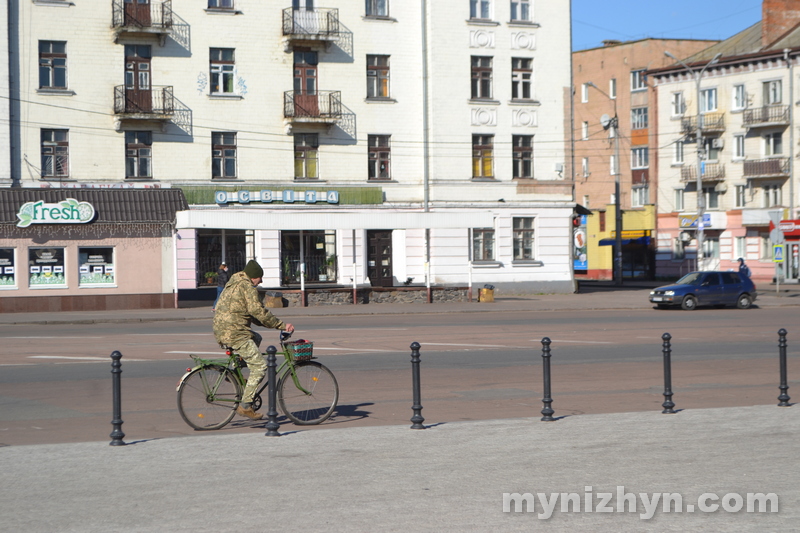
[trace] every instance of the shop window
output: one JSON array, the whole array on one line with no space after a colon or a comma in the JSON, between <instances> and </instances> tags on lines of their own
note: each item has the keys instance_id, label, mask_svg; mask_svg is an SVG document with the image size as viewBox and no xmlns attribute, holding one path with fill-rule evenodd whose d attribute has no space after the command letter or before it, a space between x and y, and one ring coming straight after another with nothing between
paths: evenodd
<instances>
[{"instance_id":1,"label":"shop window","mask_svg":"<svg viewBox=\"0 0 800 533\"><path fill-rule=\"evenodd\" d=\"M17 284L16 280L15 259L15 248L0 248L0 289L9 288L16 288Z\"/></svg>"},{"instance_id":2,"label":"shop window","mask_svg":"<svg viewBox=\"0 0 800 533\"><path fill-rule=\"evenodd\" d=\"M28 254L29 274L29 286L32 288L47 288L66 287L65 255L64 248L29 248Z\"/></svg>"},{"instance_id":3,"label":"shop window","mask_svg":"<svg viewBox=\"0 0 800 533\"><path fill-rule=\"evenodd\" d=\"M305 283L336 283L337 277L336 231L332 230L312 230L310 231L281 231L281 259L282 265L281 280L283 286L299 284L302 269L301 264L301 242L302 244L302 262L305 266L304 271Z\"/></svg>"},{"instance_id":4,"label":"shop window","mask_svg":"<svg viewBox=\"0 0 800 533\"><path fill-rule=\"evenodd\" d=\"M83 287L90 286L111 286L115 285L116 280L115 276L114 251L112 247L105 247L101 248L78 248L79 286Z\"/></svg>"}]
</instances>

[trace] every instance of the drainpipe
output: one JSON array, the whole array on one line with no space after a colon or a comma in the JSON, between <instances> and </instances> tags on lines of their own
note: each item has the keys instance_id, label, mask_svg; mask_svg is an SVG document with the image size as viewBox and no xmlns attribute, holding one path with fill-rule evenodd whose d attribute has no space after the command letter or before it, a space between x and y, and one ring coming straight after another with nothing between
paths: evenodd
<instances>
[{"instance_id":1,"label":"drainpipe","mask_svg":"<svg viewBox=\"0 0 800 533\"><path fill-rule=\"evenodd\" d=\"M424 212L429 212L429 156L429 104L428 85L429 81L428 74L428 63L427 16L428 4L427 0L421 0L421 29L422 61L422 79L423 83L422 90L423 116L422 115L423 129L423 202ZM424 266L425 270L427 293L427 302L431 304L430 259L430 229L425 229L426 258Z\"/></svg>"},{"instance_id":2,"label":"drainpipe","mask_svg":"<svg viewBox=\"0 0 800 533\"><path fill-rule=\"evenodd\" d=\"M783 50L789 74L789 103L788 110L789 132L789 145L790 149L789 166L789 194L790 200L789 219L795 219L796 215L794 211L794 192L793 163L795 155L794 140L793 109L794 105L793 74L793 61L789 58L790 49Z\"/></svg>"},{"instance_id":3,"label":"drainpipe","mask_svg":"<svg viewBox=\"0 0 800 533\"><path fill-rule=\"evenodd\" d=\"M352 258L353 276L352 280L353 284L352 291L353 289L353 304L355 305L357 302L357 263L356 240L356 231L354 228L352 231Z\"/></svg>"}]
</instances>

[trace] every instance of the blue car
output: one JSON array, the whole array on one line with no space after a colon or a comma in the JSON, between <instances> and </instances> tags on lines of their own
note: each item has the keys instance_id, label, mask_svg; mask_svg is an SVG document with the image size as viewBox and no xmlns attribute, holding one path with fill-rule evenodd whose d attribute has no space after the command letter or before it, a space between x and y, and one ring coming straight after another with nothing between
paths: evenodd
<instances>
[{"instance_id":1,"label":"blue car","mask_svg":"<svg viewBox=\"0 0 800 533\"><path fill-rule=\"evenodd\" d=\"M757 295L754 283L747 277L732 271L708 271L706 272L692 272L679 279L675 284L656 288L650 292L649 300L661 309L679 305L685 310L693 310L699 305L713 305L723 307L727 305L734 305L741 309L748 309L755 300Z\"/></svg>"}]
</instances>

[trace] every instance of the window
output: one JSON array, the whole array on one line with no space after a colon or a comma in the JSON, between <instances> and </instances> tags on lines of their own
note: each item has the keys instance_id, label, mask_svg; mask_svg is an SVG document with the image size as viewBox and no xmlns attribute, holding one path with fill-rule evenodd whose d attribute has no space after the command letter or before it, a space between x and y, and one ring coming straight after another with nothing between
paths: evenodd
<instances>
[{"instance_id":1,"label":"window","mask_svg":"<svg viewBox=\"0 0 800 533\"><path fill-rule=\"evenodd\" d=\"M764 152L766 156L776 156L782 154L782 132L775 132L764 136Z\"/></svg>"},{"instance_id":2,"label":"window","mask_svg":"<svg viewBox=\"0 0 800 533\"><path fill-rule=\"evenodd\" d=\"M471 61L472 82L471 95L473 99L492 99L492 57L472 56Z\"/></svg>"},{"instance_id":3,"label":"window","mask_svg":"<svg viewBox=\"0 0 800 533\"><path fill-rule=\"evenodd\" d=\"M685 260L685 244L680 235L674 239L673 254L673 260Z\"/></svg>"},{"instance_id":4,"label":"window","mask_svg":"<svg viewBox=\"0 0 800 533\"><path fill-rule=\"evenodd\" d=\"M719 209L719 198L720 194L715 187L703 187L703 192L705 200L705 205L707 209Z\"/></svg>"},{"instance_id":5,"label":"window","mask_svg":"<svg viewBox=\"0 0 800 533\"><path fill-rule=\"evenodd\" d=\"M511 13L510 20L516 22L528 22L532 21L532 0L511 0Z\"/></svg>"},{"instance_id":6,"label":"window","mask_svg":"<svg viewBox=\"0 0 800 533\"><path fill-rule=\"evenodd\" d=\"M126 178L152 178L152 133L148 131L125 131L126 155Z\"/></svg>"},{"instance_id":7,"label":"window","mask_svg":"<svg viewBox=\"0 0 800 533\"><path fill-rule=\"evenodd\" d=\"M295 163L295 179L318 179L318 134L294 134Z\"/></svg>"},{"instance_id":8,"label":"window","mask_svg":"<svg viewBox=\"0 0 800 533\"><path fill-rule=\"evenodd\" d=\"M236 132L212 132L212 179L234 179L237 177L236 168Z\"/></svg>"},{"instance_id":9,"label":"window","mask_svg":"<svg viewBox=\"0 0 800 533\"><path fill-rule=\"evenodd\" d=\"M581 138L583 140L588 140L589 136L589 124L586 120L582 123Z\"/></svg>"},{"instance_id":10,"label":"window","mask_svg":"<svg viewBox=\"0 0 800 533\"><path fill-rule=\"evenodd\" d=\"M533 135L512 135L513 155L513 178L533 178L533 160L532 147Z\"/></svg>"},{"instance_id":11,"label":"window","mask_svg":"<svg viewBox=\"0 0 800 533\"><path fill-rule=\"evenodd\" d=\"M617 93L617 82L616 78L612 78L609 82L609 95L611 99L616 99Z\"/></svg>"},{"instance_id":12,"label":"window","mask_svg":"<svg viewBox=\"0 0 800 533\"><path fill-rule=\"evenodd\" d=\"M711 88L709 89L705 89L701 91L701 112L712 112L717 110L717 88Z\"/></svg>"},{"instance_id":13,"label":"window","mask_svg":"<svg viewBox=\"0 0 800 533\"><path fill-rule=\"evenodd\" d=\"M631 92L636 91L645 90L647 87L647 79L645 75L645 68L640 70L635 70L631 72Z\"/></svg>"},{"instance_id":14,"label":"window","mask_svg":"<svg viewBox=\"0 0 800 533\"><path fill-rule=\"evenodd\" d=\"M495 232L493 228L474 228L472 231L472 241L473 261L493 261L495 258L494 252L495 236Z\"/></svg>"},{"instance_id":15,"label":"window","mask_svg":"<svg viewBox=\"0 0 800 533\"><path fill-rule=\"evenodd\" d=\"M390 168L390 135L368 135L368 180L374 180L391 179Z\"/></svg>"},{"instance_id":16,"label":"window","mask_svg":"<svg viewBox=\"0 0 800 533\"><path fill-rule=\"evenodd\" d=\"M747 96L744 85L735 85L733 88L733 110L744 110L747 106Z\"/></svg>"},{"instance_id":17,"label":"window","mask_svg":"<svg viewBox=\"0 0 800 533\"><path fill-rule=\"evenodd\" d=\"M115 284L114 248L109 247L101 248L78 248L78 256L79 286L106 286Z\"/></svg>"},{"instance_id":18,"label":"window","mask_svg":"<svg viewBox=\"0 0 800 533\"><path fill-rule=\"evenodd\" d=\"M583 206L588 208L590 204L590 196L588 195L583 195L583 202L582 204ZM587 159L588 161L588 157L583 159Z\"/></svg>"},{"instance_id":19,"label":"window","mask_svg":"<svg viewBox=\"0 0 800 533\"><path fill-rule=\"evenodd\" d=\"M69 155L68 130L61 130L43 129L40 134L41 136L41 173L43 178L60 178L69 176Z\"/></svg>"},{"instance_id":20,"label":"window","mask_svg":"<svg viewBox=\"0 0 800 533\"><path fill-rule=\"evenodd\" d=\"M389 17L388 8L388 4L389 0L366 0L366 16L379 17Z\"/></svg>"},{"instance_id":21,"label":"window","mask_svg":"<svg viewBox=\"0 0 800 533\"><path fill-rule=\"evenodd\" d=\"M773 207L782 205L782 187L778 185L768 185L762 187L762 206L765 208Z\"/></svg>"},{"instance_id":22,"label":"window","mask_svg":"<svg viewBox=\"0 0 800 533\"><path fill-rule=\"evenodd\" d=\"M234 94L234 71L235 67L234 58L234 49L214 48L210 48L210 77L211 81L210 86L211 94Z\"/></svg>"},{"instance_id":23,"label":"window","mask_svg":"<svg viewBox=\"0 0 800 533\"><path fill-rule=\"evenodd\" d=\"M524 58L512 58L512 99L516 100L521 99L527 100L532 98L532 59Z\"/></svg>"},{"instance_id":24,"label":"window","mask_svg":"<svg viewBox=\"0 0 800 533\"><path fill-rule=\"evenodd\" d=\"M773 246L770 237L768 233L764 233L760 235L761 246L760 247L760 260L773 260Z\"/></svg>"},{"instance_id":25,"label":"window","mask_svg":"<svg viewBox=\"0 0 800 533\"><path fill-rule=\"evenodd\" d=\"M631 109L631 117L632 129L644 129L648 127L648 107L642 107L640 108L635 108Z\"/></svg>"},{"instance_id":26,"label":"window","mask_svg":"<svg viewBox=\"0 0 800 533\"><path fill-rule=\"evenodd\" d=\"M62 41L39 41L39 87L51 89L67 89L66 42Z\"/></svg>"},{"instance_id":27,"label":"window","mask_svg":"<svg viewBox=\"0 0 800 533\"><path fill-rule=\"evenodd\" d=\"M720 259L720 245L718 237L708 236L703 240L703 257L705 258ZM715 275L710 278L711 284L718 284L720 279Z\"/></svg>"},{"instance_id":28,"label":"window","mask_svg":"<svg viewBox=\"0 0 800 533\"><path fill-rule=\"evenodd\" d=\"M746 237L734 237L734 254L733 259L742 258L746 258Z\"/></svg>"},{"instance_id":29,"label":"window","mask_svg":"<svg viewBox=\"0 0 800 533\"><path fill-rule=\"evenodd\" d=\"M213 9L233 9L233 0L208 0L208 8Z\"/></svg>"},{"instance_id":30,"label":"window","mask_svg":"<svg viewBox=\"0 0 800 533\"><path fill-rule=\"evenodd\" d=\"M534 218L530 217L519 218L515 217L513 220L513 260L531 260L535 259L534 248L534 225L533 227Z\"/></svg>"},{"instance_id":31,"label":"window","mask_svg":"<svg viewBox=\"0 0 800 533\"><path fill-rule=\"evenodd\" d=\"M583 83L581 87L581 102L584 103L588 103L589 99L589 86L587 83Z\"/></svg>"},{"instance_id":32,"label":"window","mask_svg":"<svg viewBox=\"0 0 800 533\"><path fill-rule=\"evenodd\" d=\"M28 248L29 282L29 287L34 288L65 287L67 283L65 268L65 253L64 248Z\"/></svg>"},{"instance_id":33,"label":"window","mask_svg":"<svg viewBox=\"0 0 800 533\"><path fill-rule=\"evenodd\" d=\"M473 167L473 178L491 178L494 176L493 169L493 135L472 135L473 155L472 159Z\"/></svg>"},{"instance_id":34,"label":"window","mask_svg":"<svg viewBox=\"0 0 800 533\"><path fill-rule=\"evenodd\" d=\"M685 209L684 204L684 189L674 189L674 210L680 212Z\"/></svg>"},{"instance_id":35,"label":"window","mask_svg":"<svg viewBox=\"0 0 800 533\"><path fill-rule=\"evenodd\" d=\"M782 101L782 84L781 80L774 80L763 83L763 99L764 105L779 105Z\"/></svg>"},{"instance_id":36,"label":"window","mask_svg":"<svg viewBox=\"0 0 800 533\"><path fill-rule=\"evenodd\" d=\"M582 160L582 173L583 177L588 178L590 173L589 170L589 158L587 157L583 157ZM584 207L588 204L584 203Z\"/></svg>"},{"instance_id":37,"label":"window","mask_svg":"<svg viewBox=\"0 0 800 533\"><path fill-rule=\"evenodd\" d=\"M745 159L745 135L734 135L734 150L733 159Z\"/></svg>"},{"instance_id":38,"label":"window","mask_svg":"<svg viewBox=\"0 0 800 533\"><path fill-rule=\"evenodd\" d=\"M685 101L684 97L683 92L674 92L671 96L671 115L674 117L683 116L685 112Z\"/></svg>"},{"instance_id":39,"label":"window","mask_svg":"<svg viewBox=\"0 0 800 533\"><path fill-rule=\"evenodd\" d=\"M383 55L367 55L367 98L389 98L389 56Z\"/></svg>"},{"instance_id":40,"label":"window","mask_svg":"<svg viewBox=\"0 0 800 533\"><path fill-rule=\"evenodd\" d=\"M673 164L684 164L684 145L683 141L677 141L674 143L673 160Z\"/></svg>"},{"instance_id":41,"label":"window","mask_svg":"<svg viewBox=\"0 0 800 533\"><path fill-rule=\"evenodd\" d=\"M638 148L633 148L631 151L631 169L643 169L649 167L649 149L646 147L640 147Z\"/></svg>"},{"instance_id":42,"label":"window","mask_svg":"<svg viewBox=\"0 0 800 533\"><path fill-rule=\"evenodd\" d=\"M747 188L745 185L737 185L735 188L735 207L740 208L746 207L747 199L747 194L746 196Z\"/></svg>"},{"instance_id":43,"label":"window","mask_svg":"<svg viewBox=\"0 0 800 533\"><path fill-rule=\"evenodd\" d=\"M599 231L601 232L605 232L606 230L606 212L606 210L599 211L599 221L598 219L599 227Z\"/></svg>"},{"instance_id":44,"label":"window","mask_svg":"<svg viewBox=\"0 0 800 533\"><path fill-rule=\"evenodd\" d=\"M720 144L717 139L713 138L706 137L703 141L704 151L705 155L705 159L709 161L718 161L719 158L720 148L719 149Z\"/></svg>"},{"instance_id":45,"label":"window","mask_svg":"<svg viewBox=\"0 0 800 533\"><path fill-rule=\"evenodd\" d=\"M16 279L15 258L15 248L0 248L0 289L16 287L17 283Z\"/></svg>"},{"instance_id":46,"label":"window","mask_svg":"<svg viewBox=\"0 0 800 533\"><path fill-rule=\"evenodd\" d=\"M631 203L632 207L642 207L648 204L649 200L649 186L644 186L642 187L636 187L632 188L631 193Z\"/></svg>"},{"instance_id":47,"label":"window","mask_svg":"<svg viewBox=\"0 0 800 533\"><path fill-rule=\"evenodd\" d=\"M470 19L476 19L491 20L491 0L470 0Z\"/></svg>"}]
</instances>

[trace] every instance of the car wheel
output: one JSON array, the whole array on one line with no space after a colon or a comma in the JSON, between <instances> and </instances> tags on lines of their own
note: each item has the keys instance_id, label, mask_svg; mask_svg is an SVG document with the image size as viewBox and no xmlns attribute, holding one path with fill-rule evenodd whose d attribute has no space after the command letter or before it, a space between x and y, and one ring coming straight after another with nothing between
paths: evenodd
<instances>
[{"instance_id":1,"label":"car wheel","mask_svg":"<svg viewBox=\"0 0 800 533\"><path fill-rule=\"evenodd\" d=\"M696 309L697 305L697 299L693 296L689 295L684 297L681 305L682 309L687 310L692 310Z\"/></svg>"},{"instance_id":2,"label":"car wheel","mask_svg":"<svg viewBox=\"0 0 800 533\"><path fill-rule=\"evenodd\" d=\"M657 304L657 308L662 310L670 308L669 307L669 305L667 304Z\"/></svg>"},{"instance_id":3,"label":"car wheel","mask_svg":"<svg viewBox=\"0 0 800 533\"><path fill-rule=\"evenodd\" d=\"M745 309L749 308L752 304L752 300L749 294L743 294L738 297L737 303L737 307L740 309Z\"/></svg>"}]
</instances>

